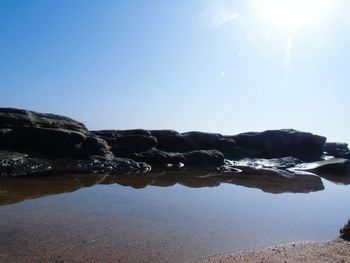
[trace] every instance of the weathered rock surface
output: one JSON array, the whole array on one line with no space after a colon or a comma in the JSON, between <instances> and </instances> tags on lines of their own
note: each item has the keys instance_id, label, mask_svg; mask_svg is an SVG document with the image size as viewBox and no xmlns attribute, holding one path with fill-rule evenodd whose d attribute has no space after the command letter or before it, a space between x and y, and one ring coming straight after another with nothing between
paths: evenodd
<instances>
[{"instance_id":1,"label":"weathered rock surface","mask_svg":"<svg viewBox=\"0 0 350 263\"><path fill-rule=\"evenodd\" d=\"M0 176L13 176L32 175L46 173L61 173L65 172L69 173L73 172L82 173L127 173L132 172L136 173L141 172L146 172L151 170L151 168L148 164L137 162L133 160L124 158L117 158L112 155L108 156L91 156L88 158L76 160L77 159L49 159L33 157L30 157L26 154L14 152L0 151Z\"/></svg>"},{"instance_id":2,"label":"weathered rock surface","mask_svg":"<svg viewBox=\"0 0 350 263\"><path fill-rule=\"evenodd\" d=\"M336 158L329 158L329 159L321 161L310 163L302 163L297 165L290 170L297 171L305 171L313 173L332 182L339 184L350 185L350 160L346 159Z\"/></svg>"},{"instance_id":3,"label":"weathered rock surface","mask_svg":"<svg viewBox=\"0 0 350 263\"><path fill-rule=\"evenodd\" d=\"M120 158L99 156L91 156L90 158L81 160L74 162L70 165L70 171L74 172L83 173L121 173L136 172L134 173L142 172L146 172L151 170L151 168L148 164L139 162L135 162L134 160L124 158Z\"/></svg>"},{"instance_id":4,"label":"weathered rock surface","mask_svg":"<svg viewBox=\"0 0 350 263\"><path fill-rule=\"evenodd\" d=\"M338 158L350 159L350 151L348 147L348 144L344 143L336 143L326 142L324 146L324 151L326 155L332 156Z\"/></svg>"},{"instance_id":5,"label":"weathered rock surface","mask_svg":"<svg viewBox=\"0 0 350 263\"><path fill-rule=\"evenodd\" d=\"M225 158L230 159L255 158L274 158L293 157L298 158L304 161L311 161L320 160L324 150L324 145L327 138L324 137L294 130L273 130L261 132L253 132L240 134L233 136L226 136L216 133L192 132L181 133L171 130L153 130L149 131L143 130L132 130L128 131L116 131L111 135L112 131L109 131L110 135L106 136L107 131L97 131L93 133L108 141L112 146L114 154L118 154L118 141L125 136L144 136L143 138L146 142L146 137L151 142L150 137L153 138L152 143L146 144L144 148L138 148L128 143L124 149L119 150L119 154L124 154L126 148L131 152L144 152L152 148L155 148L164 152L183 153L200 150L217 150L224 154ZM140 141L139 146L144 145ZM121 140L120 145L124 144Z\"/></svg>"},{"instance_id":6,"label":"weathered rock surface","mask_svg":"<svg viewBox=\"0 0 350 263\"><path fill-rule=\"evenodd\" d=\"M49 114L39 113L31 111L19 109L11 108L0 108L0 128L32 127L41 128L61 129L77 131L84 132L88 132L84 124L67 117L53 114Z\"/></svg>"},{"instance_id":7,"label":"weathered rock surface","mask_svg":"<svg viewBox=\"0 0 350 263\"><path fill-rule=\"evenodd\" d=\"M0 149L0 176L17 176L34 174L51 171L51 163L44 159L40 158L31 158L26 154L14 152L2 151Z\"/></svg>"},{"instance_id":8,"label":"weathered rock surface","mask_svg":"<svg viewBox=\"0 0 350 263\"><path fill-rule=\"evenodd\" d=\"M300 165L300 170L308 171L317 173L318 174L331 174L342 175L347 176L345 175L350 175L350 160L346 159L336 158L332 158L330 159L316 162Z\"/></svg>"},{"instance_id":9,"label":"weathered rock surface","mask_svg":"<svg viewBox=\"0 0 350 263\"><path fill-rule=\"evenodd\" d=\"M134 155L129 155L130 158L136 161L141 162L145 162L152 165L161 166L166 166L170 164L173 165L180 166L181 162L183 164L187 161L183 154L179 153L177 153L167 152L155 149L153 149L146 152L138 153L132 154Z\"/></svg>"},{"instance_id":10,"label":"weathered rock surface","mask_svg":"<svg viewBox=\"0 0 350 263\"><path fill-rule=\"evenodd\" d=\"M305 132L302 132L290 129L284 130L270 130L262 132L254 132L244 133L234 136L233 137L237 144L241 157L254 158L271 158L294 157L306 161L312 161L319 160L323 153L323 148L326 141L325 137L320 136Z\"/></svg>"},{"instance_id":11,"label":"weathered rock surface","mask_svg":"<svg viewBox=\"0 0 350 263\"><path fill-rule=\"evenodd\" d=\"M118 156L126 156L130 154L135 153L145 152L153 148L157 143L157 139L151 135L150 131L143 130L129 130L121 131L115 130L93 131L92 133L97 136L105 140L109 144L113 153Z\"/></svg>"},{"instance_id":12,"label":"weathered rock surface","mask_svg":"<svg viewBox=\"0 0 350 263\"><path fill-rule=\"evenodd\" d=\"M290 130L272 130L261 132L254 132L244 133L233 136L226 136L216 133L192 132L181 133L171 130L151 130L150 134L157 139L157 143L155 147L160 150L170 152L186 152L200 150L217 150L223 153L226 159L257 158L271 158L294 157L306 161L312 161L319 160L323 153L326 138L321 136L289 129Z\"/></svg>"},{"instance_id":13,"label":"weathered rock surface","mask_svg":"<svg viewBox=\"0 0 350 263\"><path fill-rule=\"evenodd\" d=\"M152 168L182 170L187 167L199 167L206 170L219 172L229 177L232 182L240 176L246 176L248 186L250 181L248 174L263 180L276 180L287 183L292 181L309 180L314 187L318 183L317 189L321 188L320 179L306 172L319 174L326 178L330 174L336 174L345 177L349 174L349 160L343 159L322 161L324 152L329 155L347 157L350 152L346 144L336 143L326 143L326 138L318 135L294 130L270 130L262 132L251 132L230 136L214 133L208 133L196 131L182 133L172 130L147 130L141 129L88 131L84 124L67 117L24 110L8 108L0 108L0 176L6 176L25 175L46 172L110 173L147 172ZM307 167L303 167L303 162L320 161ZM217 185L217 180L206 179L208 185Z\"/></svg>"},{"instance_id":14,"label":"weathered rock surface","mask_svg":"<svg viewBox=\"0 0 350 263\"><path fill-rule=\"evenodd\" d=\"M184 156L186 159L185 164L192 166L198 166L203 167L207 166L216 167L220 166L224 164L224 157L222 153L220 151L216 150L196 150L198 151L193 151L185 153Z\"/></svg>"},{"instance_id":15,"label":"weathered rock surface","mask_svg":"<svg viewBox=\"0 0 350 263\"><path fill-rule=\"evenodd\" d=\"M168 152L156 149L153 149L146 152L132 154L127 156L135 161L150 163L148 164L159 166L174 166L181 167L183 164L187 166L210 167L218 167L224 165L224 157L222 153L216 150L199 150L182 153L174 152Z\"/></svg>"},{"instance_id":16,"label":"weathered rock surface","mask_svg":"<svg viewBox=\"0 0 350 263\"><path fill-rule=\"evenodd\" d=\"M48 157L79 158L83 158L92 155L103 155L108 152L109 147L105 141L89 133L85 126L81 123L66 117L50 114L44 114L31 111L21 110L9 108L0 108L0 149L29 153L41 156Z\"/></svg>"}]
</instances>

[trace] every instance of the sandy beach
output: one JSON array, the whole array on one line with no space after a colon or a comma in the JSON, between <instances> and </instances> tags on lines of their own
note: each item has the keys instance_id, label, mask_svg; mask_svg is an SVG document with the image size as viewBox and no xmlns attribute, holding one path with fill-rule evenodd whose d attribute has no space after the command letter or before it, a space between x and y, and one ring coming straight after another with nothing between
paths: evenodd
<instances>
[{"instance_id":1,"label":"sandy beach","mask_svg":"<svg viewBox=\"0 0 350 263\"><path fill-rule=\"evenodd\" d=\"M241 262L315 262L319 263L328 262L338 262L345 263L350 262L350 243L339 238L335 240L329 241L315 241L295 242L291 242L263 248L259 248L251 250L245 250L219 255L208 257L195 262L197 263L207 263L218 262L222 263Z\"/></svg>"}]
</instances>

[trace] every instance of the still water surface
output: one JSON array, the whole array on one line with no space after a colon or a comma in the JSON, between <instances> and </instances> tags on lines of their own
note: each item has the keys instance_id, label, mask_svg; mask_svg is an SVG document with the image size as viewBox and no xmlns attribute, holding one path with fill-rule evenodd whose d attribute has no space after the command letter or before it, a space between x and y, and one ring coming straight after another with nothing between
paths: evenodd
<instances>
[{"instance_id":1,"label":"still water surface","mask_svg":"<svg viewBox=\"0 0 350 263\"><path fill-rule=\"evenodd\" d=\"M114 180L109 177L80 175L55 176L24 179L17 178L0 179L0 262L186 262L214 254L235 250L263 246L293 240L313 240L334 239L338 234L338 230L350 216L349 207L350 189L348 185L338 184L322 179L324 186L300 193L289 193L287 188L273 182L268 186L266 182L234 183L223 183L211 181L206 178L184 182L167 180L157 184L140 181L140 175Z\"/></svg>"}]
</instances>

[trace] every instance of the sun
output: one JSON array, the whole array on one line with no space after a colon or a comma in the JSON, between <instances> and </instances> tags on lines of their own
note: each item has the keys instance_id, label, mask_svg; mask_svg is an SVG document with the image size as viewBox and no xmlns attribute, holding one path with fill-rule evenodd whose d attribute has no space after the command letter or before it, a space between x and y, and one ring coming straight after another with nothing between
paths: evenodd
<instances>
[{"instance_id":1,"label":"sun","mask_svg":"<svg viewBox=\"0 0 350 263\"><path fill-rule=\"evenodd\" d=\"M309 26L318 22L327 16L331 10L334 4L335 0L255 0L254 6L258 15L267 23L275 27L280 28L284 28L293 30L298 29Z\"/></svg>"}]
</instances>

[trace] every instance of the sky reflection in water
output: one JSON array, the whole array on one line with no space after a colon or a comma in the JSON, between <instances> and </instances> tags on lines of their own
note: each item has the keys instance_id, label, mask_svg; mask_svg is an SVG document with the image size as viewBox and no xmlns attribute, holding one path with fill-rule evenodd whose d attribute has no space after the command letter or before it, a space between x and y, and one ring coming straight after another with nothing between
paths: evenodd
<instances>
[{"instance_id":1,"label":"sky reflection in water","mask_svg":"<svg viewBox=\"0 0 350 263\"><path fill-rule=\"evenodd\" d=\"M347 201L350 195L349 187L345 185L337 185L323 179L322 189L314 189L308 193L288 193L272 194L267 192L284 192L278 190L279 183L273 182L268 186L263 184L258 180L251 179L247 188L231 183L221 183L223 179L206 177L197 180L174 174L162 174L163 180L154 180L155 176L149 176L140 181L141 175L133 176L114 176L104 178L100 176L66 175L27 179L1 179L0 205L0 260L19 261L22 257L46 261L60 259L81 260L112 260L119 259L124 262L155 261L180 262L226 251L272 244L292 240L319 239L332 239L338 235L338 230L349 216ZM19 202L25 199L33 199L23 202ZM237 179L237 183L245 185Z\"/></svg>"}]
</instances>

